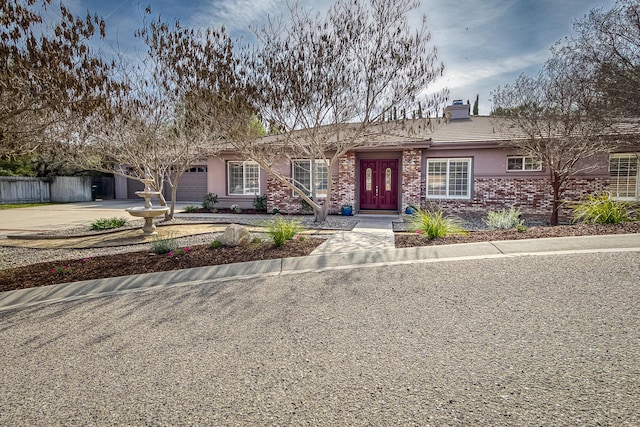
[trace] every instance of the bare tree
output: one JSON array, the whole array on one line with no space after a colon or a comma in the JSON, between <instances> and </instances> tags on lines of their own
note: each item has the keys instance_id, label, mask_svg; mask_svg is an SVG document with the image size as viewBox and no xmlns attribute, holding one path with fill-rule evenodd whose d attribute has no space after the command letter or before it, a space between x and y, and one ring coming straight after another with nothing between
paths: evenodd
<instances>
[{"instance_id":1,"label":"bare tree","mask_svg":"<svg viewBox=\"0 0 640 427\"><path fill-rule=\"evenodd\" d=\"M617 0L614 6L609 11L598 8L592 9L587 16L574 23L574 36L568 39L566 43L576 61L580 62L582 67L594 69L593 77L597 80L598 86L607 102L606 108L620 117L627 116L639 117L640 113L640 106L637 101L640 97L640 2L636 0Z\"/></svg>"},{"instance_id":2,"label":"bare tree","mask_svg":"<svg viewBox=\"0 0 640 427\"><path fill-rule=\"evenodd\" d=\"M77 127L79 118L85 117L104 103L110 93L119 89L120 85L111 78L116 65L104 59L90 47L92 40L105 37L105 22L97 16L75 17L61 2L56 12L50 6L51 0L3 0L0 5L0 156L13 156L31 152L42 145L52 141L56 143L67 138ZM44 22L43 16L48 10L50 14L59 13L59 21L53 24Z\"/></svg>"},{"instance_id":3,"label":"bare tree","mask_svg":"<svg viewBox=\"0 0 640 427\"><path fill-rule=\"evenodd\" d=\"M430 37L424 18L419 28L411 29L407 16L420 5L415 0L338 0L324 18L319 14L312 16L297 4L290 6L290 18L286 25L275 20L255 33L260 41L258 47L248 47L243 60L247 67L247 86L255 96L256 108L274 135L265 139L253 140L234 140L235 148L247 158L255 161L281 183L288 187L313 208L316 222L325 220L329 211L332 193L331 165L351 149L385 142L382 136L392 128L392 124L381 124L391 110L408 108L420 98L426 98L427 86L442 74L443 66L437 62L436 49L429 47ZM278 160L308 159L309 182L301 182L280 169ZM428 98L426 102L427 110L435 108L447 96L444 92ZM318 197L320 190L326 197Z\"/></svg>"},{"instance_id":4,"label":"bare tree","mask_svg":"<svg viewBox=\"0 0 640 427\"><path fill-rule=\"evenodd\" d=\"M523 74L512 84L497 88L493 93L494 116L498 116L494 123L511 139L507 144L525 155L539 159L548 173L553 198L551 224L557 225L562 192L566 183L573 176L590 170L595 166L585 161L593 156L607 151L611 146L611 141L606 136L613 122L607 112L602 107L602 99L589 69L583 69L570 53L560 45L552 49L553 54L536 77L531 77Z\"/></svg>"},{"instance_id":5,"label":"bare tree","mask_svg":"<svg viewBox=\"0 0 640 427\"><path fill-rule=\"evenodd\" d=\"M166 219L173 218L179 179L195 162L205 160L227 146L229 137L248 131L248 122L252 116L238 89L237 60L234 56L231 41L224 31L211 29L201 30L183 27L177 22L171 26L156 19L136 33L148 45L148 56L142 65L136 68L128 78L130 91L112 99L110 114L99 118L99 125L93 126L95 131L83 157L88 167L98 170L105 170L137 180L151 177L154 181L152 187L159 192L161 205L168 204L162 194L165 182L171 187L171 204Z\"/></svg>"}]
</instances>

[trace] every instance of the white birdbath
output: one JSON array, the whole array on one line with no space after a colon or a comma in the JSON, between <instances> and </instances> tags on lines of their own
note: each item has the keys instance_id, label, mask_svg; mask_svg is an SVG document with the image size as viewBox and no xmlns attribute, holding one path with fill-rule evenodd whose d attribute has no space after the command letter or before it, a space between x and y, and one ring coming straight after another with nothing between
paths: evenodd
<instances>
[{"instance_id":1,"label":"white birdbath","mask_svg":"<svg viewBox=\"0 0 640 427\"><path fill-rule=\"evenodd\" d=\"M144 190L135 192L135 194L144 199L144 207L134 207L125 209L129 214L135 217L144 217L145 223L142 230L143 230L144 235L152 235L156 233L156 228L153 222L153 218L157 216L164 215L170 208L166 206L153 207L151 202L151 198L160 194L160 192L151 190L151 183L153 183L153 179L144 179L140 180L145 184Z\"/></svg>"}]
</instances>

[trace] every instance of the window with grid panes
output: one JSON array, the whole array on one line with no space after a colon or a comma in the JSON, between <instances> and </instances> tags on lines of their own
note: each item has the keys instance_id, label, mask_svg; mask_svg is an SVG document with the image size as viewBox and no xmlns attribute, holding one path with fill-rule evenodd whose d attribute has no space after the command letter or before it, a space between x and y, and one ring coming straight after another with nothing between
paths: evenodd
<instances>
[{"instance_id":1,"label":"window with grid panes","mask_svg":"<svg viewBox=\"0 0 640 427\"><path fill-rule=\"evenodd\" d=\"M542 164L540 160L534 157L526 156L507 156L507 171L542 171Z\"/></svg>"},{"instance_id":2,"label":"window with grid panes","mask_svg":"<svg viewBox=\"0 0 640 427\"><path fill-rule=\"evenodd\" d=\"M326 197L328 185L328 167L324 160L317 160L313 161L309 160L293 160L292 165L293 171L294 185L302 190L308 195L311 193L311 189L315 187L316 195L318 197Z\"/></svg>"},{"instance_id":3,"label":"window with grid panes","mask_svg":"<svg viewBox=\"0 0 640 427\"><path fill-rule=\"evenodd\" d=\"M426 182L428 198L462 198L466 199L470 198L471 192L471 158L452 158L450 159L427 159L427 177Z\"/></svg>"},{"instance_id":4,"label":"window with grid panes","mask_svg":"<svg viewBox=\"0 0 640 427\"><path fill-rule=\"evenodd\" d=\"M228 161L228 195L253 195L260 194L260 173L258 164L253 162L233 161Z\"/></svg>"}]
</instances>

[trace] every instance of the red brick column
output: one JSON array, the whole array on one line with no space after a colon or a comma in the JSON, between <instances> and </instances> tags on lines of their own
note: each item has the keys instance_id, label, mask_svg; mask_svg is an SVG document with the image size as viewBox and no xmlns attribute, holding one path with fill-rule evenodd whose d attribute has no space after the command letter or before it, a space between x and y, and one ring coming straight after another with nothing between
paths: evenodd
<instances>
[{"instance_id":1,"label":"red brick column","mask_svg":"<svg viewBox=\"0 0 640 427\"><path fill-rule=\"evenodd\" d=\"M356 180L356 163L355 152L348 152L346 155L340 158L338 168L338 174L337 187L334 192L335 198L333 206L338 212L343 204L349 204L355 208Z\"/></svg>"},{"instance_id":2,"label":"red brick column","mask_svg":"<svg viewBox=\"0 0 640 427\"><path fill-rule=\"evenodd\" d=\"M412 205L418 207L420 206L421 194L423 194L421 182L422 158L422 150L418 149L407 149L403 150L402 163L402 180L401 184L402 198L402 203L401 208L403 212L407 208L405 207Z\"/></svg>"}]
</instances>

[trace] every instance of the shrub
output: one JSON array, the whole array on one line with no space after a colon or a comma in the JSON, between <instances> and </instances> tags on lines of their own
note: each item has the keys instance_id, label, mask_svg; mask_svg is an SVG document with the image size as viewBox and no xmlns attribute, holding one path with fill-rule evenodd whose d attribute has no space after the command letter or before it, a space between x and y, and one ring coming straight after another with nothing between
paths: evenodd
<instances>
[{"instance_id":1,"label":"shrub","mask_svg":"<svg viewBox=\"0 0 640 427\"><path fill-rule=\"evenodd\" d=\"M67 274L71 272L71 268L69 266L65 265L64 266L52 268L51 272L56 274L59 275L63 275Z\"/></svg>"},{"instance_id":2,"label":"shrub","mask_svg":"<svg viewBox=\"0 0 640 427\"><path fill-rule=\"evenodd\" d=\"M178 247L178 243L175 237L170 236L168 237L155 237L150 243L152 251L156 254L167 254L173 251Z\"/></svg>"},{"instance_id":3,"label":"shrub","mask_svg":"<svg viewBox=\"0 0 640 427\"><path fill-rule=\"evenodd\" d=\"M210 244L210 248L214 249L218 249L222 247L223 245L221 241L215 240Z\"/></svg>"},{"instance_id":4,"label":"shrub","mask_svg":"<svg viewBox=\"0 0 640 427\"><path fill-rule=\"evenodd\" d=\"M490 229L507 229L516 228L524 226L524 220L520 219L521 214L520 210L512 207L508 210L504 209L497 211L489 211L483 221Z\"/></svg>"},{"instance_id":5,"label":"shrub","mask_svg":"<svg viewBox=\"0 0 640 427\"><path fill-rule=\"evenodd\" d=\"M262 239L258 237L254 237L251 242L255 244L257 244L262 243Z\"/></svg>"},{"instance_id":6,"label":"shrub","mask_svg":"<svg viewBox=\"0 0 640 427\"><path fill-rule=\"evenodd\" d=\"M187 254L190 250L190 248L189 247L185 247L183 248L178 248L174 250L167 253L168 256L170 257L179 256Z\"/></svg>"},{"instance_id":7,"label":"shrub","mask_svg":"<svg viewBox=\"0 0 640 427\"><path fill-rule=\"evenodd\" d=\"M466 232L460 224L460 220L452 217L445 217L442 210L433 211L422 209L417 209L409 218L409 229L418 233L426 235L430 239L439 238L454 234L466 234Z\"/></svg>"},{"instance_id":8,"label":"shrub","mask_svg":"<svg viewBox=\"0 0 640 427\"><path fill-rule=\"evenodd\" d=\"M213 193L208 193L204 198L202 205L203 208L210 210L214 210L215 206L218 202L218 198L217 194Z\"/></svg>"},{"instance_id":9,"label":"shrub","mask_svg":"<svg viewBox=\"0 0 640 427\"><path fill-rule=\"evenodd\" d=\"M577 202L571 203L573 214L573 222L597 223L602 224L617 224L632 221L634 217L634 202L616 200L612 199L611 194L607 192L602 193L593 195L588 195L582 198Z\"/></svg>"},{"instance_id":10,"label":"shrub","mask_svg":"<svg viewBox=\"0 0 640 427\"><path fill-rule=\"evenodd\" d=\"M282 246L285 242L285 241L293 239L296 235L304 229L299 221L283 219L281 215L276 215L275 219L266 223L267 232L271 237L276 247Z\"/></svg>"},{"instance_id":11,"label":"shrub","mask_svg":"<svg viewBox=\"0 0 640 427\"><path fill-rule=\"evenodd\" d=\"M267 210L267 198L266 194L261 196L256 195L253 202L253 206L257 211L261 211L266 212Z\"/></svg>"},{"instance_id":12,"label":"shrub","mask_svg":"<svg viewBox=\"0 0 640 427\"><path fill-rule=\"evenodd\" d=\"M118 218L115 217L111 218L104 218L98 219L91 223L90 229L94 230L104 230L120 228L127 224L128 220L125 218Z\"/></svg>"},{"instance_id":13,"label":"shrub","mask_svg":"<svg viewBox=\"0 0 640 427\"><path fill-rule=\"evenodd\" d=\"M313 207L305 200L306 199L300 198L302 212L304 212L308 213L313 211Z\"/></svg>"},{"instance_id":14,"label":"shrub","mask_svg":"<svg viewBox=\"0 0 640 427\"><path fill-rule=\"evenodd\" d=\"M194 213L196 212L198 208L197 206L189 205L184 207L184 212L189 213Z\"/></svg>"},{"instance_id":15,"label":"shrub","mask_svg":"<svg viewBox=\"0 0 640 427\"><path fill-rule=\"evenodd\" d=\"M275 215L280 214L280 209L278 207L274 207L272 210L272 214Z\"/></svg>"}]
</instances>

